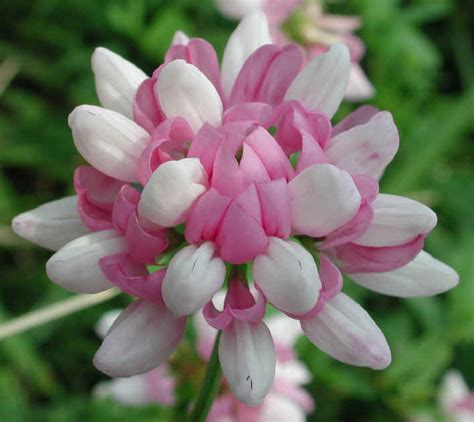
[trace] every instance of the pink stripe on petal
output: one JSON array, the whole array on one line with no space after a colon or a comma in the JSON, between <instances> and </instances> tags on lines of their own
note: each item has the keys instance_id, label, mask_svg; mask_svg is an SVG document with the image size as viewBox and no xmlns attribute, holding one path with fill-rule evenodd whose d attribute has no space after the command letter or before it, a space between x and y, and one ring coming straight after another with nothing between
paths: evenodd
<instances>
[{"instance_id":1,"label":"pink stripe on petal","mask_svg":"<svg viewBox=\"0 0 474 422\"><path fill-rule=\"evenodd\" d=\"M328 234L320 248L325 249L336 247L352 241L361 236L369 227L372 221L373 215L372 206L363 201L356 215L348 222L341 227Z\"/></svg>"},{"instance_id":2,"label":"pink stripe on petal","mask_svg":"<svg viewBox=\"0 0 474 422\"><path fill-rule=\"evenodd\" d=\"M367 175L353 175L353 180L356 186L360 193L362 199L370 203L375 200L379 193L379 185L377 180Z\"/></svg>"},{"instance_id":3,"label":"pink stripe on petal","mask_svg":"<svg viewBox=\"0 0 474 422\"><path fill-rule=\"evenodd\" d=\"M362 125L366 123L374 116L381 111L377 108L370 105L363 105L350 114L346 117L334 127L332 132L332 136L335 136L352 128L356 126Z\"/></svg>"},{"instance_id":4,"label":"pink stripe on petal","mask_svg":"<svg viewBox=\"0 0 474 422\"><path fill-rule=\"evenodd\" d=\"M328 252L331 255L339 262L338 266L344 272L349 273L361 273L384 272L394 270L407 264L416 257L423 247L424 243L424 236L420 235L414 240L404 245L389 247L369 247L361 246L351 243L339 246Z\"/></svg>"}]
</instances>

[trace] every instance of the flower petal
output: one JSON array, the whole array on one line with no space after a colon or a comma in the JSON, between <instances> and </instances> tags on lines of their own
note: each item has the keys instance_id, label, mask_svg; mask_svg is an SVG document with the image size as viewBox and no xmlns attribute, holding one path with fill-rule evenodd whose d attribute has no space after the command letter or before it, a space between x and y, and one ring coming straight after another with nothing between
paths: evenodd
<instances>
[{"instance_id":1,"label":"flower petal","mask_svg":"<svg viewBox=\"0 0 474 422\"><path fill-rule=\"evenodd\" d=\"M80 293L95 293L103 291L113 287L101 270L99 264L100 259L106 256L126 252L127 245L123 237L113 230L106 230L85 235L68 243L52 256L48 261L46 265L46 270L49 278L54 282L67 290Z\"/></svg>"},{"instance_id":2,"label":"flower petal","mask_svg":"<svg viewBox=\"0 0 474 422\"><path fill-rule=\"evenodd\" d=\"M219 357L224 375L234 395L241 401L249 406L256 406L261 403L270 390L272 385L275 372L276 354L272 338L270 332L264 323L249 323L235 320L222 333L219 346Z\"/></svg>"},{"instance_id":3,"label":"flower petal","mask_svg":"<svg viewBox=\"0 0 474 422\"><path fill-rule=\"evenodd\" d=\"M118 112L131 119L133 118L133 112L132 107L134 97L140 84L148 77L143 71L130 62L126 60L119 55L103 47L96 48L92 56L92 68L95 78L96 91L101 104L105 108Z\"/></svg>"},{"instance_id":4,"label":"flower petal","mask_svg":"<svg viewBox=\"0 0 474 422\"><path fill-rule=\"evenodd\" d=\"M68 123L71 128L76 148L85 159L98 170L113 178L128 182L132 182L136 180L135 176L138 159L150 140L148 133L133 121L116 112L99 107L87 105L83 105L75 108L68 118Z\"/></svg>"},{"instance_id":5,"label":"flower petal","mask_svg":"<svg viewBox=\"0 0 474 422\"><path fill-rule=\"evenodd\" d=\"M437 260L425 251L421 251L415 259L404 266L398 269L391 271L379 273L361 273L351 274L350 276L357 284L380 293L392 296L401 297L419 297L430 296L442 293L455 287L459 281L459 276L451 267Z\"/></svg>"},{"instance_id":6,"label":"flower petal","mask_svg":"<svg viewBox=\"0 0 474 422\"><path fill-rule=\"evenodd\" d=\"M352 63L349 79L347 90L345 96L348 101L358 101L365 100L369 99L374 96L375 90L373 86L368 79L361 67L358 63Z\"/></svg>"},{"instance_id":7,"label":"flower petal","mask_svg":"<svg viewBox=\"0 0 474 422\"><path fill-rule=\"evenodd\" d=\"M152 175L144 189L139 204L139 216L145 218L158 225L164 227L170 227L182 223L187 216L186 214L198 197L206 191L207 181L207 176L204 169L200 163L199 159L193 158L188 158L176 161L169 161L159 166Z\"/></svg>"},{"instance_id":8,"label":"flower petal","mask_svg":"<svg viewBox=\"0 0 474 422\"><path fill-rule=\"evenodd\" d=\"M44 204L32 210L23 213L15 217L12 222L12 228L15 233L21 237L44 248L56 251L69 242L89 232L82 222L77 211L77 196L71 196Z\"/></svg>"},{"instance_id":9,"label":"flower petal","mask_svg":"<svg viewBox=\"0 0 474 422\"><path fill-rule=\"evenodd\" d=\"M256 11L246 16L240 23L229 39L224 51L222 62L222 69L221 76L223 89L226 96L229 96L235 81L244 63L249 56L262 45L271 44L271 40L267 20L264 13L260 11Z\"/></svg>"},{"instance_id":10,"label":"flower petal","mask_svg":"<svg viewBox=\"0 0 474 422\"><path fill-rule=\"evenodd\" d=\"M263 5L264 1L262 0L216 0L216 5L220 12L225 16L239 20L244 17L250 13L261 9Z\"/></svg>"},{"instance_id":11,"label":"flower petal","mask_svg":"<svg viewBox=\"0 0 474 422\"><path fill-rule=\"evenodd\" d=\"M385 168L391 161L397 152L399 144L399 135L391 114L387 112L380 112L374 116L365 124L356 126L332 138L325 150L326 155L331 163L347 171L352 174L362 174L371 176L377 179L381 177Z\"/></svg>"},{"instance_id":12,"label":"flower petal","mask_svg":"<svg viewBox=\"0 0 474 422\"><path fill-rule=\"evenodd\" d=\"M200 128L206 122L214 126L219 126L221 123L223 108L220 97L216 89L210 80L195 66L187 63L183 60L174 60L163 67L158 77L155 88L157 97L164 113L167 117L181 116L185 119L196 133Z\"/></svg>"},{"instance_id":13,"label":"flower petal","mask_svg":"<svg viewBox=\"0 0 474 422\"><path fill-rule=\"evenodd\" d=\"M314 319L302 320L301 325L303 330L313 344L334 358L348 364L376 369L384 369L391 363L391 355L389 347L383 334L369 315L363 308L343 293L339 293L332 299L327 301L322 311Z\"/></svg>"},{"instance_id":14,"label":"flower petal","mask_svg":"<svg viewBox=\"0 0 474 422\"><path fill-rule=\"evenodd\" d=\"M175 348L184 333L186 318L177 318L167 309L163 303L153 303L141 300L137 300L124 311L114 323L94 358L94 365L101 371L113 377L138 375L149 371L164 362Z\"/></svg>"},{"instance_id":15,"label":"flower petal","mask_svg":"<svg viewBox=\"0 0 474 422\"><path fill-rule=\"evenodd\" d=\"M309 110L315 110L324 112L330 118L334 115L340 104L346 91L351 67L349 52L346 46L342 44L334 44L327 53L316 56L300 73L293 81L288 90L285 96L285 100L301 100Z\"/></svg>"},{"instance_id":16,"label":"flower petal","mask_svg":"<svg viewBox=\"0 0 474 422\"><path fill-rule=\"evenodd\" d=\"M361 200L361 196L350 175L346 172L328 164L315 164L305 169L295 178L289 184L291 199L292 223L294 230L300 233L316 237L324 236L347 223L358 211Z\"/></svg>"},{"instance_id":17,"label":"flower petal","mask_svg":"<svg viewBox=\"0 0 474 422\"><path fill-rule=\"evenodd\" d=\"M219 257L214 257L215 249L213 242L206 242L198 247L190 245L180 250L173 258L169 264L163 282L163 297L168 308L178 315L188 315L202 308L222 286L226 275L226 268L224 262Z\"/></svg>"},{"instance_id":18,"label":"flower petal","mask_svg":"<svg viewBox=\"0 0 474 422\"><path fill-rule=\"evenodd\" d=\"M253 270L254 279L265 295L268 301L283 311L295 314L304 314L314 307L318 298L321 285L316 265L312 256L301 246L295 242L272 237L267 254L257 256L254 261Z\"/></svg>"},{"instance_id":19,"label":"flower petal","mask_svg":"<svg viewBox=\"0 0 474 422\"><path fill-rule=\"evenodd\" d=\"M435 226L437 222L436 214L428 207L416 201L400 196L385 194L379 194L372 204L374 215L371 223L368 229L364 234L352 242L361 246L378 247L397 246L410 242L420 235L425 235L431 231Z\"/></svg>"}]
</instances>

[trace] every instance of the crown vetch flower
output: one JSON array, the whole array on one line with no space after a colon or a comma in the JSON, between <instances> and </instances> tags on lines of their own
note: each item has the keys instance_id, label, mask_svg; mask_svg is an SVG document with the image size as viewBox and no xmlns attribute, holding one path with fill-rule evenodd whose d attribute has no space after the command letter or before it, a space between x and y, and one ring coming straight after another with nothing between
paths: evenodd
<instances>
[{"instance_id":1,"label":"crown vetch flower","mask_svg":"<svg viewBox=\"0 0 474 422\"><path fill-rule=\"evenodd\" d=\"M19 235L57 251L46 264L51 280L71 291L89 293L102 291L114 286L137 298L108 333L94 360L98 368L117 377L141 374L164 362L182 336L188 315L203 308L208 323L223 332L218 355L230 389L242 402L256 407L271 389L275 365L275 347L263 320L267 302L299 323L313 344L339 361L381 370L391 362L390 349L379 327L361 307L342 292L342 271L363 287L398 297L430 296L453 288L459 280L454 270L422 251L424 239L436 225L436 216L428 207L410 199L379 193L378 180L398 149L398 133L390 113L363 106L333 127L330 120L345 95L350 71L350 56L345 45L335 45L302 67L303 60L296 46L272 46L264 14L258 13L247 16L230 37L220 69L215 51L206 41L178 34L162 65L147 79L133 65L102 48L94 53L93 65L100 102L113 110L92 106L79 106L69 119L77 149L91 165L77 168L74 179L77 197L53 202L16 218L12 226ZM227 290L225 307L219 311L212 305L213 294L222 289ZM249 283L258 293L250 294Z\"/></svg>"}]
</instances>

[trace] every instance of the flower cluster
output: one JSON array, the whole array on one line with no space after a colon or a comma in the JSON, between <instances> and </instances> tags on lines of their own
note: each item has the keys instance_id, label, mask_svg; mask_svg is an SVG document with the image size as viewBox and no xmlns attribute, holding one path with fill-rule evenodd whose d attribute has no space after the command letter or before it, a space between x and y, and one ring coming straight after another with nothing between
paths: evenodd
<instances>
[{"instance_id":1,"label":"flower cluster","mask_svg":"<svg viewBox=\"0 0 474 422\"><path fill-rule=\"evenodd\" d=\"M292 349L301 332L297 321L280 315L272 315L266 321L275 343L277 357L274 383L269 393L258 407L250 407L240 402L230 393L226 384L222 382L217 398L211 408L207 421L212 422L270 422L281 420L298 422L306 420L306 415L314 409L314 403L311 396L301 387L312 379L307 369L297 358ZM170 406L174 404L176 387L180 380L190 378L188 365L180 366L178 362L172 369L166 363L147 373L126 378L117 378L99 383L94 390L94 395L98 397L108 397L124 405L137 406L154 403L163 406ZM201 314L197 313L192 317L197 339L197 353L199 360L191 360L192 372L196 373L210 358L217 330L209 326ZM97 325L96 330L99 336L103 338L121 311L110 311L103 316ZM215 299L220 304L224 299L223 294L218 294ZM176 356L175 361L180 359Z\"/></svg>"},{"instance_id":2,"label":"flower cluster","mask_svg":"<svg viewBox=\"0 0 474 422\"><path fill-rule=\"evenodd\" d=\"M370 98L374 95L374 89L361 67L360 63L365 53L365 46L362 40L352 33L361 27L360 17L329 14L324 13L324 0L216 0L216 5L223 15L235 19L239 19L250 13L260 10L264 12L269 22L272 40L279 45L285 45L293 42L297 43L303 52L306 59L310 59L327 51L334 43L343 43L348 47L351 60L351 67L348 86L344 98L350 101L358 101Z\"/></svg>"},{"instance_id":3,"label":"flower cluster","mask_svg":"<svg viewBox=\"0 0 474 422\"><path fill-rule=\"evenodd\" d=\"M303 57L296 45L272 46L265 16L258 11L244 18L228 41L220 68L215 50L206 41L177 33L163 63L150 77L129 62L102 47L93 53L92 62L98 96L103 107L80 105L70 115L69 122L77 150L91 166L77 168L74 179L77 195L50 203L16 217L12 226L19 235L57 252L47 262L47 272L52 281L73 292L96 293L115 286L138 299L123 312L110 329L93 361L98 369L112 376L132 376L149 371L166 361L184 334L188 317L201 309L208 325L222 331L218 355L228 385L238 399L251 406L259 405L272 388L277 355L270 331L263 320L267 303L299 322L305 335L320 349L342 362L377 369L386 368L392 358L385 337L366 311L344 293L342 272L364 287L392 296L411 297L437 294L457 285L457 273L422 250L425 238L436 224L436 215L428 207L408 198L379 193L378 180L398 149L398 132L390 113L363 106L334 126L330 122L346 92L352 62L347 47L339 43L303 66ZM220 310L211 299L222 289L226 292L225 305Z\"/></svg>"}]
</instances>

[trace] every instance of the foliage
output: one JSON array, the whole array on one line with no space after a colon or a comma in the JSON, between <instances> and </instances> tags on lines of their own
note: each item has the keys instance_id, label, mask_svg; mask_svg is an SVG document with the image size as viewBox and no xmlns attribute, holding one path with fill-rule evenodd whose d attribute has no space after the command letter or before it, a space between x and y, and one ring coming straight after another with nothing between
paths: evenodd
<instances>
[{"instance_id":1,"label":"foliage","mask_svg":"<svg viewBox=\"0 0 474 422\"><path fill-rule=\"evenodd\" d=\"M436 414L436 395L440 378L448 368L458 367L474 388L474 297L474 182L474 118L473 52L471 26L474 16L473 7L453 0L357 0L329 3L331 11L363 15L364 25L360 33L368 48L363 64L378 92L372 104L392 111L400 131L402 148L383 181L383 191L411 196L432 206L439 215L439 226L426 244L429 251L458 269L463 283L451 293L439 297L413 300L386 298L360 289L348 282L345 287L366 306L385 332L393 351L393 366L380 373L336 363L302 339L297 352L312 371L314 379L308 388L318 404L311 421L400 421L417 412ZM80 158L74 149L67 123L67 114L79 103L96 103L89 57L96 45L108 46L150 72L162 59L176 28L209 39L221 54L227 37L236 24L219 16L210 0L196 2L191 0L88 0L20 0L0 2L0 205L0 322L68 296L46 279L43 266L49 254L16 238L8 227L13 215L72 192L71 175ZM98 343L92 327L104 310L125 305L128 299L120 298L0 343L0 421L111 421L129 419L140 421L170 420L171 412L154 407L128 408L90 397L92 388L103 376L92 367L91 360ZM340 117L354 106L345 104ZM184 398L191 387L180 390Z\"/></svg>"}]
</instances>

